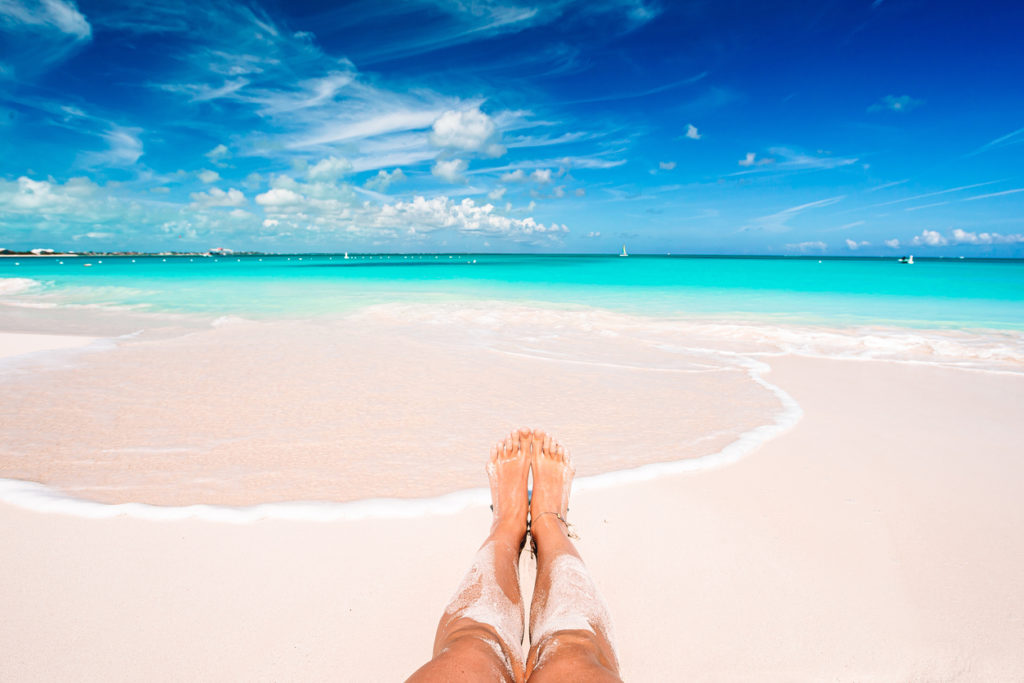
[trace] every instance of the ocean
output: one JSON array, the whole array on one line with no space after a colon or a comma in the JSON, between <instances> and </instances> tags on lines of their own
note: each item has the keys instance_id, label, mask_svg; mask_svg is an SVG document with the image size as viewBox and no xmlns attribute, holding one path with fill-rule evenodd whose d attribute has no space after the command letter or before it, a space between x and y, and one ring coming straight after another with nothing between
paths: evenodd
<instances>
[{"instance_id":1,"label":"ocean","mask_svg":"<svg viewBox=\"0 0 1024 683\"><path fill-rule=\"evenodd\" d=\"M1024 329L1024 263L1018 260L918 259L914 265L899 264L894 258L796 258L645 256L442 254L308 254L284 256L192 257L70 257L0 258L0 302L11 305L119 307L145 311L260 317L293 317L348 312L370 304L423 302L504 301L592 307L643 316L721 317L759 321L782 321L820 325L879 325L909 328L959 328Z\"/></svg>"}]
</instances>

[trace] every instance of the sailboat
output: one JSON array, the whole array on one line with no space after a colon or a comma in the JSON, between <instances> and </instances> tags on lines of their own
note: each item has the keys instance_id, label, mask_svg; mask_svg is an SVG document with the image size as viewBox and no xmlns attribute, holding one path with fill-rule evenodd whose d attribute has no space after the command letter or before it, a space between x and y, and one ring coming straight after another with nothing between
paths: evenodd
<instances>
[{"instance_id":1,"label":"sailboat","mask_svg":"<svg viewBox=\"0 0 1024 683\"><path fill-rule=\"evenodd\" d=\"M911 256L906 256L899 258L899 263L906 264L914 264L914 259L913 255L909 255Z\"/></svg>"},{"instance_id":2,"label":"sailboat","mask_svg":"<svg viewBox=\"0 0 1024 683\"><path fill-rule=\"evenodd\" d=\"M626 248L626 247L623 243L621 253L618 255L621 257L627 257L628 255Z\"/></svg>"}]
</instances>

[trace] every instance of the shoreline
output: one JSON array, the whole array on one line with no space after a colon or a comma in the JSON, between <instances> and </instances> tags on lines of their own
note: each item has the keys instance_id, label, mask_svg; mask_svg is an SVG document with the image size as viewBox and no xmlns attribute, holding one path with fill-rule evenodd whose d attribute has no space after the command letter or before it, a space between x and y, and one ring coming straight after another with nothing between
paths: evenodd
<instances>
[{"instance_id":1,"label":"shoreline","mask_svg":"<svg viewBox=\"0 0 1024 683\"><path fill-rule=\"evenodd\" d=\"M0 500L11 501L38 511L57 510L92 518L102 518L126 515L147 519L207 519L239 523L266 518L320 520L380 518L405 518L425 514L449 514L486 503L487 492L485 488L461 485L426 494L401 492L398 496L384 488L381 493L343 498L287 495L237 503L208 499L194 502L152 501L145 498L113 500L73 494L80 482L64 477L72 489L29 475L0 479ZM734 359L736 367L780 403L770 422L759 424L735 435L721 447L695 456L679 456L640 464L626 460L602 472L580 472L576 490L606 488L683 472L692 472L730 465L790 428L800 419L801 407L765 377L774 359L792 357L809 359L871 361L932 368L945 367L1011 377L1022 373L996 367L975 367L923 359L874 357L878 344L863 343L873 353L861 356L829 356L813 348L813 342L801 349L758 351L752 349L714 350L712 355L727 355ZM47 335L0 332L0 359L13 355L32 360L38 368L45 368L46 353L81 350L101 342L111 342L107 349L116 349L123 336L107 338L66 335ZM445 308L388 304L369 307L344 317L358 325L379 316L407 321L417 328L437 310L454 314L446 324L465 325L464 317L480 309ZM619 326L606 329L628 328L631 317L605 311L576 311L584 327L595 321ZM244 328L269 323L221 317L215 320L214 328ZM574 363L559 355L556 348L552 357L523 355L528 362L551 360ZM509 310L535 315L539 309L518 305ZM580 365L594 368L605 364L589 361ZM50 389L60 395L62 384ZM736 325L726 324L718 326L732 329ZM712 349L701 349L699 353L712 353ZM149 389L161 392L158 384ZM522 355L506 350L509 356Z\"/></svg>"}]
</instances>

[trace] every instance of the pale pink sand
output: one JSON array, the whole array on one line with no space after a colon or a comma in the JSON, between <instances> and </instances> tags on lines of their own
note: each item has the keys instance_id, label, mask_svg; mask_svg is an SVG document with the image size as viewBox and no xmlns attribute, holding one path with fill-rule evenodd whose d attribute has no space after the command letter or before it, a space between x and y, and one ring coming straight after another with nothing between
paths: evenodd
<instances>
[{"instance_id":1,"label":"pale pink sand","mask_svg":"<svg viewBox=\"0 0 1024 683\"><path fill-rule=\"evenodd\" d=\"M81 336L0 332L0 358L12 357L26 354L47 351L79 348L93 342L96 338Z\"/></svg>"},{"instance_id":2,"label":"pale pink sand","mask_svg":"<svg viewBox=\"0 0 1024 683\"><path fill-rule=\"evenodd\" d=\"M709 680L804 681L1021 680L1024 672L1024 508L1019 497L1024 485L1019 409L1024 403L1024 377L884 363L785 358L773 360L771 379L793 395L806 412L798 427L731 467L581 493L574 497L570 514L582 538L580 549L611 611L627 681ZM450 516L400 520L323 523L264 521L241 526L194 521L154 523L135 519L87 520L0 507L0 606L0 680L401 680L428 657L437 619L487 530L489 512L483 506ZM575 448L577 462L588 454Z\"/></svg>"}]
</instances>

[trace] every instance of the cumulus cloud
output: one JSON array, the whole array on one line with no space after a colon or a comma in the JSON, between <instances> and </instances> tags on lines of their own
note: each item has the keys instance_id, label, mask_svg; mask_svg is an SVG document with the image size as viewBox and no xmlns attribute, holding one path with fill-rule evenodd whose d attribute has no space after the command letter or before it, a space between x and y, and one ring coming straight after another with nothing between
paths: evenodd
<instances>
[{"instance_id":1,"label":"cumulus cloud","mask_svg":"<svg viewBox=\"0 0 1024 683\"><path fill-rule=\"evenodd\" d=\"M83 177L72 178L62 185L51 178L43 181L36 181L24 175L12 182L0 180L0 208L4 214L11 213L22 213L31 214L45 212L49 214L71 212L77 211L82 201L95 195L100 188L92 181Z\"/></svg>"},{"instance_id":2,"label":"cumulus cloud","mask_svg":"<svg viewBox=\"0 0 1024 683\"><path fill-rule=\"evenodd\" d=\"M430 139L431 143L439 147L479 153L492 157L499 157L505 153L505 147L500 144L500 135L492 118L475 106L470 109L445 111L433 124Z\"/></svg>"},{"instance_id":3,"label":"cumulus cloud","mask_svg":"<svg viewBox=\"0 0 1024 683\"><path fill-rule=\"evenodd\" d=\"M664 161L659 163L659 169L668 171L676 168L677 164L675 161Z\"/></svg>"},{"instance_id":4,"label":"cumulus cloud","mask_svg":"<svg viewBox=\"0 0 1024 683\"><path fill-rule=\"evenodd\" d=\"M551 169L536 169L529 175L530 179L540 184L546 184L551 182L552 177L552 173Z\"/></svg>"},{"instance_id":5,"label":"cumulus cloud","mask_svg":"<svg viewBox=\"0 0 1024 683\"><path fill-rule=\"evenodd\" d=\"M566 226L557 224L546 225L538 223L531 217L523 218L513 218L499 214L491 203L478 205L469 197L457 202L445 196L440 196L429 199L418 195L411 201L385 205L381 207L374 223L381 227L400 228L411 225L418 231L450 229L466 232L512 236L544 235L555 236L569 231Z\"/></svg>"},{"instance_id":6,"label":"cumulus cloud","mask_svg":"<svg viewBox=\"0 0 1024 683\"><path fill-rule=\"evenodd\" d=\"M281 223L276 219L266 218L262 223L263 227L270 228L278 226Z\"/></svg>"},{"instance_id":7,"label":"cumulus cloud","mask_svg":"<svg viewBox=\"0 0 1024 683\"><path fill-rule=\"evenodd\" d=\"M346 159L332 156L319 161L307 170L307 178L311 180L335 180L351 171L353 167L352 163Z\"/></svg>"},{"instance_id":8,"label":"cumulus cloud","mask_svg":"<svg viewBox=\"0 0 1024 683\"><path fill-rule=\"evenodd\" d=\"M524 182L528 178L522 169L515 169L515 170L502 174L500 178L502 182L508 183L509 182Z\"/></svg>"},{"instance_id":9,"label":"cumulus cloud","mask_svg":"<svg viewBox=\"0 0 1024 683\"><path fill-rule=\"evenodd\" d=\"M856 250L863 246L868 246L871 244L867 241L861 241L859 242L848 238L844 240L846 245L849 250Z\"/></svg>"},{"instance_id":10,"label":"cumulus cloud","mask_svg":"<svg viewBox=\"0 0 1024 683\"><path fill-rule=\"evenodd\" d=\"M232 188L226 192L218 188L214 187L205 192L198 192L189 194L195 208L228 207L237 207L243 205L246 201L244 194L239 190Z\"/></svg>"},{"instance_id":11,"label":"cumulus cloud","mask_svg":"<svg viewBox=\"0 0 1024 683\"><path fill-rule=\"evenodd\" d=\"M929 246L931 247L944 246L948 244L948 240L938 232L932 230L924 229L920 235L914 237L911 244L918 246Z\"/></svg>"},{"instance_id":12,"label":"cumulus cloud","mask_svg":"<svg viewBox=\"0 0 1024 683\"><path fill-rule=\"evenodd\" d=\"M452 183L461 182L465 179L463 174L468 169L468 162L462 159L453 159L449 160L437 160L431 170L432 175Z\"/></svg>"},{"instance_id":13,"label":"cumulus cloud","mask_svg":"<svg viewBox=\"0 0 1024 683\"><path fill-rule=\"evenodd\" d=\"M216 182L220 180L220 176L218 172L212 170L204 169L197 173L197 175L202 182L209 184Z\"/></svg>"},{"instance_id":14,"label":"cumulus cloud","mask_svg":"<svg viewBox=\"0 0 1024 683\"><path fill-rule=\"evenodd\" d=\"M952 235L953 242L960 244L981 245L1004 244L1017 244L1024 243L1024 234L1012 234L1004 235L999 233L977 232L965 231L961 229L954 229Z\"/></svg>"},{"instance_id":15,"label":"cumulus cloud","mask_svg":"<svg viewBox=\"0 0 1024 683\"><path fill-rule=\"evenodd\" d=\"M290 189L281 187L275 187L263 193L259 194L255 197L255 202L265 207L280 207L300 204L306 200L301 194Z\"/></svg>"},{"instance_id":16,"label":"cumulus cloud","mask_svg":"<svg viewBox=\"0 0 1024 683\"><path fill-rule=\"evenodd\" d=\"M884 243L887 247L895 249L900 247L900 240L896 238L892 238L894 239L889 239L884 241Z\"/></svg>"},{"instance_id":17,"label":"cumulus cloud","mask_svg":"<svg viewBox=\"0 0 1024 683\"><path fill-rule=\"evenodd\" d=\"M896 95L886 95L877 102L868 107L869 112L889 111L898 112L905 112L915 108L923 104L923 100L913 98L908 95L894 96Z\"/></svg>"},{"instance_id":18,"label":"cumulus cloud","mask_svg":"<svg viewBox=\"0 0 1024 683\"><path fill-rule=\"evenodd\" d=\"M505 194L508 189L504 187L496 188L488 193L488 198L496 201L501 200Z\"/></svg>"},{"instance_id":19,"label":"cumulus cloud","mask_svg":"<svg viewBox=\"0 0 1024 683\"><path fill-rule=\"evenodd\" d=\"M692 124L687 124L686 128L685 137L689 139L696 140L701 139L701 135L698 130L697 127Z\"/></svg>"},{"instance_id":20,"label":"cumulus cloud","mask_svg":"<svg viewBox=\"0 0 1024 683\"><path fill-rule=\"evenodd\" d=\"M405 181L407 177L404 173L401 168L397 168L390 173L383 169L379 170L377 174L367 180L364 184L366 188L384 192L393 184Z\"/></svg>"},{"instance_id":21,"label":"cumulus cloud","mask_svg":"<svg viewBox=\"0 0 1024 683\"><path fill-rule=\"evenodd\" d=\"M738 161L738 165L744 167L761 166L771 164L775 162L775 159L771 158L764 158L758 159L756 153L748 152L743 159Z\"/></svg>"},{"instance_id":22,"label":"cumulus cloud","mask_svg":"<svg viewBox=\"0 0 1024 683\"><path fill-rule=\"evenodd\" d=\"M591 231L586 234L586 237L591 238L593 238L600 237L601 233L598 231Z\"/></svg>"}]
</instances>

